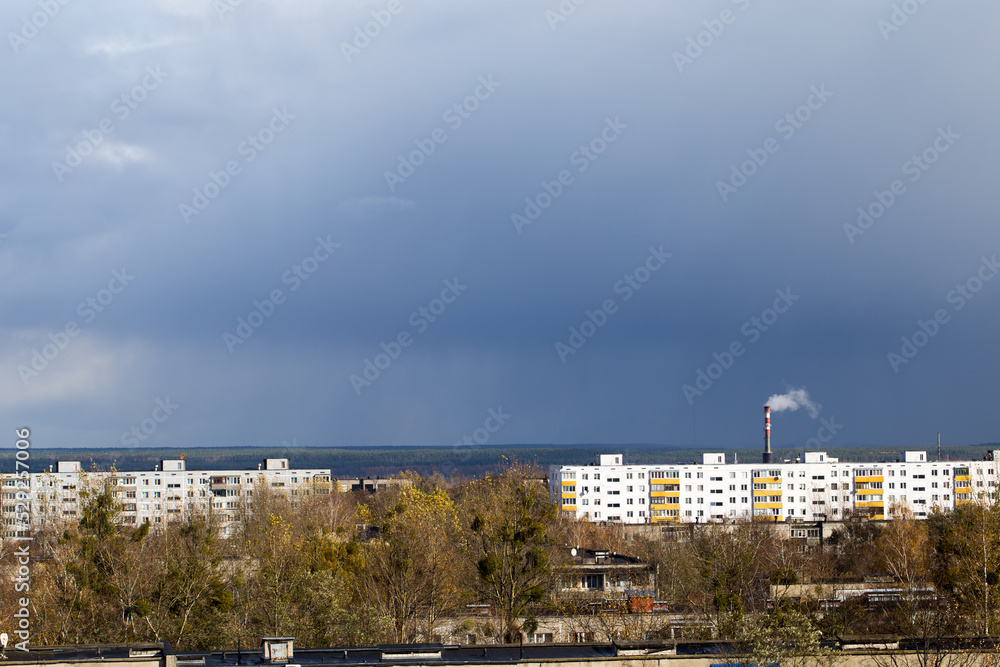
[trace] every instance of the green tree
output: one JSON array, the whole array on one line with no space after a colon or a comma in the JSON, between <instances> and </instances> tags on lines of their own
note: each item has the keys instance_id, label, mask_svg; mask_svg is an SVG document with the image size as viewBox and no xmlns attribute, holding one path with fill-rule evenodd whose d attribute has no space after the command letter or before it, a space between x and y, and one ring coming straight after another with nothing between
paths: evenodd
<instances>
[{"instance_id":1,"label":"green tree","mask_svg":"<svg viewBox=\"0 0 1000 667\"><path fill-rule=\"evenodd\" d=\"M154 552L162 555L158 560L160 566L158 580L151 597L154 613L150 615L150 627L155 628L158 637L167 638L174 647L184 650L196 650L225 648L225 622L233 603L227 574L224 569L222 546L217 527L207 516L190 515L184 521L169 525L165 532L154 540Z\"/></svg>"},{"instance_id":2,"label":"green tree","mask_svg":"<svg viewBox=\"0 0 1000 667\"><path fill-rule=\"evenodd\" d=\"M551 548L557 508L544 487L533 482L525 466L514 465L495 476L488 476L470 483L465 491L463 514L467 524L467 552L476 570L475 582L480 599L490 604L500 623L498 634L506 642L518 641L522 629L517 619L528 613L526 624L533 624L532 605L542 601L553 587Z\"/></svg>"}]
</instances>

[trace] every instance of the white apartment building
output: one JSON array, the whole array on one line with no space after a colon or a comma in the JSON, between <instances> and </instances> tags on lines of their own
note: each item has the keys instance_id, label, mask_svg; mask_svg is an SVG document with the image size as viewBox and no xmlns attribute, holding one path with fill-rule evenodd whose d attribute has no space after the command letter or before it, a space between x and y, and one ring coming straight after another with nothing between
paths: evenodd
<instances>
[{"instance_id":1,"label":"white apartment building","mask_svg":"<svg viewBox=\"0 0 1000 667\"><path fill-rule=\"evenodd\" d=\"M121 506L120 522L137 526L148 520L155 529L192 511L214 516L219 522L221 534L228 536L241 509L251 504L254 490L258 483L265 484L279 494L287 495L293 502L313 495L331 493L331 469L291 469L287 459L269 458L256 470L220 470L188 471L184 459L164 460L153 471L135 472L118 471L102 472L85 472L79 461L60 461L54 470L26 474L8 473L0 474L0 518L5 536L24 535L29 530L76 523L80 519L81 490L99 488L110 478L114 500Z\"/></svg>"},{"instance_id":2,"label":"white apartment building","mask_svg":"<svg viewBox=\"0 0 1000 667\"><path fill-rule=\"evenodd\" d=\"M627 465L621 454L602 454L595 465L550 466L550 493L560 504L563 516L600 522L616 522L632 524L667 522L714 522L763 517L775 521L834 521L860 514L875 519L889 518L896 507L909 508L917 518L925 518L934 507L948 509L983 498L991 498L997 490L999 450L992 451L983 461L930 461L925 451L905 451L900 461L845 464L823 452L806 452L802 461L776 463L728 463L724 453L704 453L701 464L677 465Z\"/></svg>"}]
</instances>

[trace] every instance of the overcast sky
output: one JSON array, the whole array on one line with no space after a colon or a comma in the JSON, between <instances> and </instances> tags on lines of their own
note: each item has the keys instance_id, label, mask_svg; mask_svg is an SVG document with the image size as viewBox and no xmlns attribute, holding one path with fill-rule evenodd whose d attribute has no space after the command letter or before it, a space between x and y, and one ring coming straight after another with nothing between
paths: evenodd
<instances>
[{"instance_id":1,"label":"overcast sky","mask_svg":"<svg viewBox=\"0 0 1000 667\"><path fill-rule=\"evenodd\" d=\"M648 443L719 448L760 444L763 405L770 395L804 387L821 410L775 414L774 446L931 447L939 430L945 445L998 441L999 224L1000 5L992 1L537 0L150 0L5 0L0 7L0 170L0 419L12 447L15 427L31 428L33 446L450 445L466 436L487 443Z\"/></svg>"}]
</instances>

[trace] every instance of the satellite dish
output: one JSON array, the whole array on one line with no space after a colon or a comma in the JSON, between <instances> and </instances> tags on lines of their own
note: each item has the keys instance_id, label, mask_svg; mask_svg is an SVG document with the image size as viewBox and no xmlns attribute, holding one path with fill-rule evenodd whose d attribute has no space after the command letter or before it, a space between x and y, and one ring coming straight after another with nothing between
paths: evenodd
<instances>
[{"instance_id":1,"label":"satellite dish","mask_svg":"<svg viewBox=\"0 0 1000 667\"><path fill-rule=\"evenodd\" d=\"M577 554L577 549L572 547L571 552L571 556L576 556ZM6 642L6 635L2 635L2 642L3 640L5 646Z\"/></svg>"}]
</instances>

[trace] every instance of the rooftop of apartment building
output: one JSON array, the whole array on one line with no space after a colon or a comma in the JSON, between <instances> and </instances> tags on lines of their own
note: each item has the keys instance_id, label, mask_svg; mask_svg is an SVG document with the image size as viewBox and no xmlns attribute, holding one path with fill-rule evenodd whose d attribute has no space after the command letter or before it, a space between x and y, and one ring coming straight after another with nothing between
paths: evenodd
<instances>
[{"instance_id":1,"label":"rooftop of apartment building","mask_svg":"<svg viewBox=\"0 0 1000 667\"><path fill-rule=\"evenodd\" d=\"M698 465L735 465L760 466L767 465L758 460L738 460L723 452L702 452L700 461L689 461L665 463L636 463L628 462L622 453L599 454L594 462L553 467L675 467ZM851 465L866 463L927 463L939 463L944 465L964 462L962 461L936 460L930 456L926 450L906 450L895 454L890 458L868 461L841 461L836 457L830 457L826 451L806 451L791 458L774 459L773 464L817 464L821 463ZM1000 459L999 450L991 450L983 457L982 461L991 461Z\"/></svg>"},{"instance_id":2,"label":"rooftop of apartment building","mask_svg":"<svg viewBox=\"0 0 1000 667\"><path fill-rule=\"evenodd\" d=\"M161 459L160 463L154 466L153 471L115 471L121 474L136 474L152 472L187 472L186 463L182 454L181 458L175 459ZM289 466L289 458L266 458L257 467L257 471L270 471L295 470ZM84 472L80 461L67 460L57 462L53 471L50 466L49 472L55 472L61 474ZM223 470L231 470L224 468L215 468L206 470L194 470L189 472ZM251 470L240 470L240 472L254 472Z\"/></svg>"},{"instance_id":3,"label":"rooftop of apartment building","mask_svg":"<svg viewBox=\"0 0 1000 667\"><path fill-rule=\"evenodd\" d=\"M738 647L729 642L718 640L678 640L621 641L612 643L543 643L466 645L416 644L339 648L293 649L290 638L272 638L264 641L259 650L233 650L175 653L167 642L151 644L34 647L28 652L8 647L3 657L10 663L27 664L80 665L97 661L137 667L206 667L250 665L270 665L291 667L295 665L339 665L402 664L406 665L548 663L599 661L603 663L610 659L655 659L688 656L704 656L716 662L717 656L740 655ZM922 639L909 639L896 636L862 637L839 636L822 638L821 645L826 649L839 652L910 651L927 648L933 651L958 650L996 650L1000 643L999 637L935 637L926 648ZM285 648L267 642L289 642Z\"/></svg>"}]
</instances>

